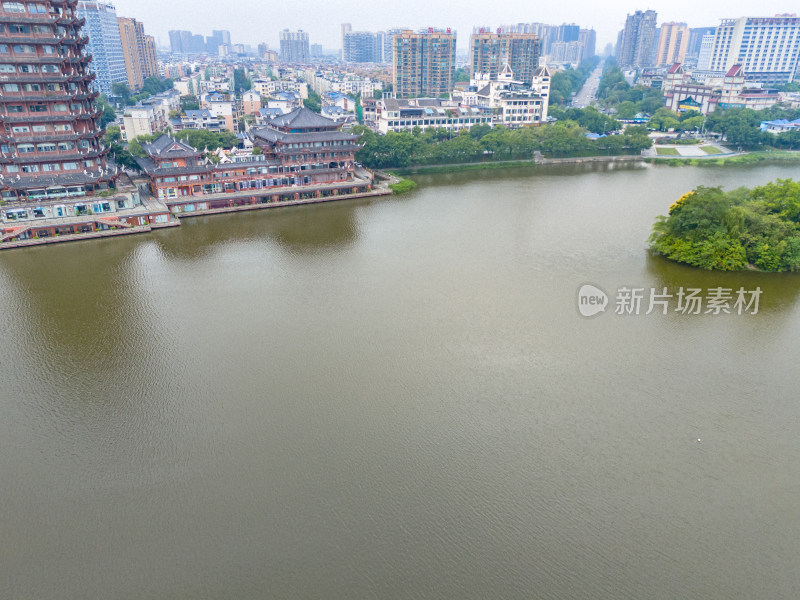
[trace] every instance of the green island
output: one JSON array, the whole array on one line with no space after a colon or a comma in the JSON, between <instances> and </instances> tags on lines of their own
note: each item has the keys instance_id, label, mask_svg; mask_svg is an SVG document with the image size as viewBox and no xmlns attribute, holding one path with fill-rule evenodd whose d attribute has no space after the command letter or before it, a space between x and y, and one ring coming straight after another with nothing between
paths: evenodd
<instances>
[{"instance_id":1,"label":"green island","mask_svg":"<svg viewBox=\"0 0 800 600\"><path fill-rule=\"evenodd\" d=\"M769 272L800 271L800 183L791 179L780 179L753 189L741 188L727 192L718 187L698 187L680 198L670 206L668 216L659 216L654 226L649 246L656 253L675 261L710 270L738 271L752 269Z\"/></svg>"}]
</instances>

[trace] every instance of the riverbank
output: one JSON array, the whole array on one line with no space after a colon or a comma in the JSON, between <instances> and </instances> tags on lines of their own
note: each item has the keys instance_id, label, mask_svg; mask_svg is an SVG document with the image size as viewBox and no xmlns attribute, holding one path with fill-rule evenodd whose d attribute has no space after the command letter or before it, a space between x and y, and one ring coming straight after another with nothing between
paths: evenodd
<instances>
[{"instance_id":1,"label":"riverbank","mask_svg":"<svg viewBox=\"0 0 800 600\"><path fill-rule=\"evenodd\" d=\"M643 161L649 163L665 164L669 166L726 166L746 164L754 164L762 162L800 162L800 151L758 151L754 152L745 152L722 156L716 155L709 155L705 157L678 157L674 156L654 157L644 157Z\"/></svg>"},{"instance_id":2,"label":"riverbank","mask_svg":"<svg viewBox=\"0 0 800 600\"><path fill-rule=\"evenodd\" d=\"M558 158L546 158L537 152L535 158L527 159L473 163L465 163L441 165L421 166L388 169L388 172L399 177L416 174L444 174L468 171L518 168L533 168L540 165L574 164L591 163L639 162L643 160L642 155L600 155Z\"/></svg>"},{"instance_id":3,"label":"riverbank","mask_svg":"<svg viewBox=\"0 0 800 600\"><path fill-rule=\"evenodd\" d=\"M400 177L417 174L444 174L480 170L534 168L541 165L579 164L590 163L626 163L643 162L653 164L664 164L670 166L720 166L757 163L767 161L800 162L800 151L758 151L735 153L722 155L710 153L704 156L683 157L674 155L656 156L626 155L569 157L561 158L546 158L539 154L532 159L439 165L409 167L389 169L387 172Z\"/></svg>"},{"instance_id":4,"label":"riverbank","mask_svg":"<svg viewBox=\"0 0 800 600\"><path fill-rule=\"evenodd\" d=\"M88 217L39 218L6 225L0 233L0 250L5 250L144 233L163 228L178 227L184 218L331 202L340 200L384 196L408 191L408 184L395 178L384 180L377 178L337 183L326 186L311 186L275 191L262 196L247 194L220 194L162 202L150 197L143 199L141 206L135 208L136 222L124 220L130 215L118 216L113 213ZM391 185L401 185L402 189L395 191Z\"/></svg>"}]
</instances>

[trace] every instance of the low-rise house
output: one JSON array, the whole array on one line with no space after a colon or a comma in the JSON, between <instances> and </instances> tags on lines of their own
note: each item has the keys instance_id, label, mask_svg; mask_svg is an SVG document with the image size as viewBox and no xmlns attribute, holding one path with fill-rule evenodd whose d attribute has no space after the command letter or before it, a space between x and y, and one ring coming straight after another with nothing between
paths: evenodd
<instances>
[{"instance_id":1,"label":"low-rise house","mask_svg":"<svg viewBox=\"0 0 800 600\"><path fill-rule=\"evenodd\" d=\"M772 121L762 121L760 124L760 130L771 133L776 134L792 131L800 131L800 119L796 119L791 121L784 119L780 119Z\"/></svg>"},{"instance_id":2,"label":"low-rise house","mask_svg":"<svg viewBox=\"0 0 800 600\"><path fill-rule=\"evenodd\" d=\"M253 90L250 90L242 94L242 113L245 115L255 115L262 107L262 99L261 94Z\"/></svg>"},{"instance_id":3,"label":"low-rise house","mask_svg":"<svg viewBox=\"0 0 800 600\"><path fill-rule=\"evenodd\" d=\"M416 127L425 130L429 128L437 129L442 128L451 131L459 131L480 124L491 125L493 120L492 109L487 107L458 105L450 101L434 98L398 99L391 97L385 97L377 102L377 118L376 129L382 133L406 131L411 131Z\"/></svg>"},{"instance_id":4,"label":"low-rise house","mask_svg":"<svg viewBox=\"0 0 800 600\"><path fill-rule=\"evenodd\" d=\"M217 133L227 130L227 125L225 119L221 117L213 115L209 109L200 109L198 110L186 110L180 117L180 125L179 129L203 129Z\"/></svg>"},{"instance_id":5,"label":"low-rise house","mask_svg":"<svg viewBox=\"0 0 800 600\"><path fill-rule=\"evenodd\" d=\"M268 121L280 115L291 111L284 111L280 108L274 107L276 108L261 108L255 116L255 125L260 126L266 125Z\"/></svg>"},{"instance_id":6,"label":"low-rise house","mask_svg":"<svg viewBox=\"0 0 800 600\"><path fill-rule=\"evenodd\" d=\"M222 118L225 122L225 129L236 134L239 130L239 121L241 118L239 103L234 98L227 94L213 93L209 94L205 94L200 97L200 104L201 108L206 109L215 117Z\"/></svg>"},{"instance_id":7,"label":"low-rise house","mask_svg":"<svg viewBox=\"0 0 800 600\"><path fill-rule=\"evenodd\" d=\"M462 102L469 106L485 107L491 109L494 116L493 124L502 124L510 128L515 128L528 125L539 125L547 121L550 81L550 73L546 67L540 67L534 72L532 84L529 86L520 81L515 81L510 67L507 63L495 80L477 73L471 86L462 92Z\"/></svg>"}]
</instances>

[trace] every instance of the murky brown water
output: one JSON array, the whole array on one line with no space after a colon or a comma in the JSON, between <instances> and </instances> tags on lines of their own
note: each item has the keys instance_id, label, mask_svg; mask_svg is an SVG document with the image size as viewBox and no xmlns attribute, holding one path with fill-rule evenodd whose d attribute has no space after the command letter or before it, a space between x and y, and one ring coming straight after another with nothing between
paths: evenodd
<instances>
[{"instance_id":1,"label":"murky brown water","mask_svg":"<svg viewBox=\"0 0 800 600\"><path fill-rule=\"evenodd\" d=\"M740 169L583 167L420 177L421 190L409 196L187 220L180 229L139 236L0 253L0 306L4 323L0 348L0 597L18 599L475 598L795 598L800 596L800 468L799 275L705 273L648 256L644 248L654 217L694 185L754 185L779 177L800 178L800 167L763 166ZM587 281L613 293L618 287L762 287L759 315L578 315L575 293Z\"/></svg>"}]
</instances>

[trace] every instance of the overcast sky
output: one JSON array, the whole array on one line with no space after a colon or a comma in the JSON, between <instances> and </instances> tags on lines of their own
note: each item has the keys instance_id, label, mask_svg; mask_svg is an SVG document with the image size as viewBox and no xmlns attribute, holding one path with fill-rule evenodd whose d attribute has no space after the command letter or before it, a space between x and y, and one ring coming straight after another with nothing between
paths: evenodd
<instances>
[{"instance_id":1,"label":"overcast sky","mask_svg":"<svg viewBox=\"0 0 800 600\"><path fill-rule=\"evenodd\" d=\"M233 43L255 44L266 41L274 50L278 48L278 32L285 28L306 30L312 43L320 43L327 49L340 49L340 23L351 22L354 30L377 30L406 26L416 29L422 27L450 27L458 31L458 49L464 49L473 26L495 27L523 22L542 22L550 24L576 23L585 28L594 27L598 36L597 51L601 52L607 42L615 42L617 33L623 26L627 14L639 10L654 9L658 14L658 23L683 20L691 27L716 26L721 18L734 18L744 16L771 16L777 13L798 12L798 0L786 1L764 0L757 2L738 0L651 0L647 3L638 3L633 0L573 0L534 3L530 0L373 0L214 0L113 0L118 16L135 17L143 22L147 33L155 35L162 45L168 45L168 30L185 29L208 36L213 28L231 30Z\"/></svg>"}]
</instances>

